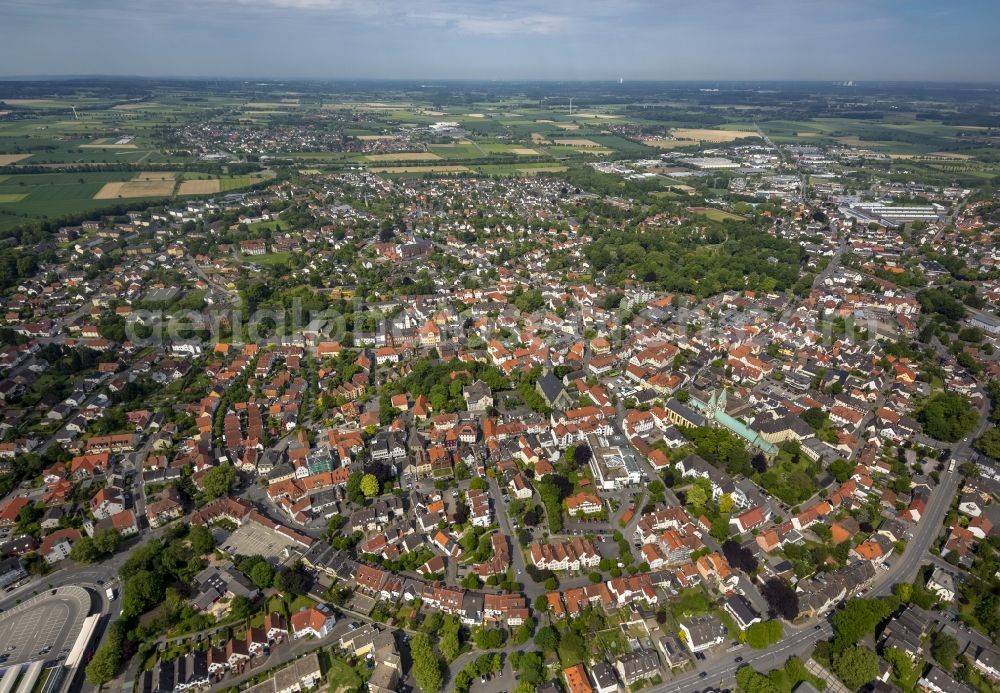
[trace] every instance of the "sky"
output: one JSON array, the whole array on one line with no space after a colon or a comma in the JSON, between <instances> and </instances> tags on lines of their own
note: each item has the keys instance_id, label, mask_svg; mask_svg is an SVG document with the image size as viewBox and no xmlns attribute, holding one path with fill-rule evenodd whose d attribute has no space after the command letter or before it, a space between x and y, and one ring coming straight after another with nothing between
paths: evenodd
<instances>
[{"instance_id":1,"label":"sky","mask_svg":"<svg viewBox=\"0 0 1000 693\"><path fill-rule=\"evenodd\" d=\"M0 0L0 76L107 75L337 79L614 80L843 80L1000 81L1000 0Z\"/></svg>"}]
</instances>

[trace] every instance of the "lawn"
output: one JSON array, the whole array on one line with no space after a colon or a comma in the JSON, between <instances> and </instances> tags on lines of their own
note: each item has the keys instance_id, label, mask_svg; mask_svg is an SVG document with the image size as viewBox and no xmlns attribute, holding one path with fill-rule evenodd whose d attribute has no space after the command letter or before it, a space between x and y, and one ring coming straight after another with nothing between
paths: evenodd
<instances>
[{"instance_id":1,"label":"lawn","mask_svg":"<svg viewBox=\"0 0 1000 693\"><path fill-rule=\"evenodd\" d=\"M261 265L269 266L286 265L291 256L291 252L280 252L276 253L270 253L259 256L245 256L244 259Z\"/></svg>"},{"instance_id":2,"label":"lawn","mask_svg":"<svg viewBox=\"0 0 1000 693\"><path fill-rule=\"evenodd\" d=\"M361 678L358 674L351 666L341 659L333 657L330 661L330 665L327 674L327 679L330 684L330 691L333 693L359 690L363 683Z\"/></svg>"},{"instance_id":3,"label":"lawn","mask_svg":"<svg viewBox=\"0 0 1000 693\"><path fill-rule=\"evenodd\" d=\"M695 212L713 221L738 220L744 220L744 217L716 208L699 208Z\"/></svg>"}]
</instances>

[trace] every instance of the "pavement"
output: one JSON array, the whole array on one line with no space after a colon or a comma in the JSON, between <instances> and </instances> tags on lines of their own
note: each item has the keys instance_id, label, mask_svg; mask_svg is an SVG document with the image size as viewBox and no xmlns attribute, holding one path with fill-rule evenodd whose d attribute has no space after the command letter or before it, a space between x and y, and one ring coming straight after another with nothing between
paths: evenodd
<instances>
[{"instance_id":1,"label":"pavement","mask_svg":"<svg viewBox=\"0 0 1000 693\"><path fill-rule=\"evenodd\" d=\"M7 655L9 659L1 666L6 667L39 660L50 661L64 658L68 654L80 632L84 620L92 610L92 594L85 589L75 586L65 586L44 592L14 607L0 615L0 656Z\"/></svg>"}]
</instances>

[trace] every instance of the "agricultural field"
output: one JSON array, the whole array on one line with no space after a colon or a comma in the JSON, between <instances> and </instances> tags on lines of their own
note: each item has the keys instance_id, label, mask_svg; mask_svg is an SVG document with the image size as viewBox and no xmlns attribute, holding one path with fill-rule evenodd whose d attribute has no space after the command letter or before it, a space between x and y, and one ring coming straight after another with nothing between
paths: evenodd
<instances>
[{"instance_id":1,"label":"agricultural field","mask_svg":"<svg viewBox=\"0 0 1000 693\"><path fill-rule=\"evenodd\" d=\"M864 96L863 107L837 94L811 95L795 108L776 106L768 95L739 95L732 104L717 94L708 101L689 87L634 87L635 103L582 87L554 86L539 89L496 84L476 95L482 99L435 94L403 85L326 89L321 85L248 88L237 83L219 91L190 85L149 83L121 94L110 88L62 88L28 94L0 93L0 231L36 220L84 214L102 208L144 205L150 201L225 194L289 175L318 175L360 168L384 175L413 176L472 174L523 176L554 173L607 160L650 159L760 143L758 128L779 145L802 144L869 151L880 157L893 179L917 174L924 180L948 183L955 177L972 184L999 176L1000 129L974 121L953 123L947 110L932 118L937 105L916 94L908 107L888 108L880 98ZM842 116L821 105L838 102L869 111L861 117ZM657 194L690 196L695 188L678 182ZM670 160L646 170L666 176L679 171ZM201 130L209 122L219 135L205 135Z\"/></svg>"},{"instance_id":2,"label":"agricultural field","mask_svg":"<svg viewBox=\"0 0 1000 693\"><path fill-rule=\"evenodd\" d=\"M398 152L396 153L369 155L364 158L368 161L376 162L413 161L431 161L443 158L437 154L430 152Z\"/></svg>"}]
</instances>

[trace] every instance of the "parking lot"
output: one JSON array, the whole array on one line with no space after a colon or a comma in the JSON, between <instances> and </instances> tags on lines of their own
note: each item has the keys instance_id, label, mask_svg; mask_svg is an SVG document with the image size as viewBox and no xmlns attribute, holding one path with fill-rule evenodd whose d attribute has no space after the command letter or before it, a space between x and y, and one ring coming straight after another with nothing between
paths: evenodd
<instances>
[{"instance_id":1,"label":"parking lot","mask_svg":"<svg viewBox=\"0 0 1000 693\"><path fill-rule=\"evenodd\" d=\"M87 591L78 587L62 587L55 590L49 590L0 615L0 657L6 656L3 667L38 660L54 660L65 656L79 634L84 618L88 615L92 599Z\"/></svg>"}]
</instances>

